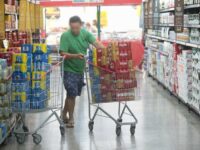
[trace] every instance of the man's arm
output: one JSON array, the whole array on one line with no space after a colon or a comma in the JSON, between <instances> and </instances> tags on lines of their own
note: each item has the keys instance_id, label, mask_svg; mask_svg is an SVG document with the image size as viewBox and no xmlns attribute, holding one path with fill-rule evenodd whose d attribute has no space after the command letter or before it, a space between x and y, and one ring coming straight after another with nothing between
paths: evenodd
<instances>
[{"instance_id":1,"label":"man's arm","mask_svg":"<svg viewBox=\"0 0 200 150\"><path fill-rule=\"evenodd\" d=\"M63 56L64 56L65 59L70 59L74 58L83 59L84 57L84 55L82 54L73 54L60 51L60 55Z\"/></svg>"},{"instance_id":2,"label":"man's arm","mask_svg":"<svg viewBox=\"0 0 200 150\"><path fill-rule=\"evenodd\" d=\"M89 32L87 30L87 38L88 42L94 46L95 48L100 49L105 49L105 47L100 41L96 40L94 36Z\"/></svg>"},{"instance_id":3,"label":"man's arm","mask_svg":"<svg viewBox=\"0 0 200 150\"><path fill-rule=\"evenodd\" d=\"M95 48L100 49L105 49L105 47L101 42L96 40L93 44L94 47L95 45Z\"/></svg>"}]
</instances>

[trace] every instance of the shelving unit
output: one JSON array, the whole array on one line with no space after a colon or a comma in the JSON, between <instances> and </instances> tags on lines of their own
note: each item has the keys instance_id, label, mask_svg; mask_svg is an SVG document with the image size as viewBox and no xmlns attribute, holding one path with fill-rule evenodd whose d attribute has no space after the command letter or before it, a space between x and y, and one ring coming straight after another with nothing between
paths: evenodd
<instances>
[{"instance_id":1,"label":"shelving unit","mask_svg":"<svg viewBox=\"0 0 200 150\"><path fill-rule=\"evenodd\" d=\"M7 98L3 97L9 95L9 100L11 100L11 84L8 89L7 93L2 93L2 88L4 91L6 81L1 80L5 76L4 72L5 66L12 69L12 57L14 53L20 53L22 44L42 43L45 39L42 39L40 34L43 29L43 9L39 6L40 5L33 3L37 1L21 0L1 0L0 3L0 60L0 115L0 146L12 131L12 130L15 125L16 120L16 116L10 113L8 118L8 116L5 117L4 109L5 107L3 103ZM8 48L4 46L3 42L7 40L8 42ZM8 107L6 104L6 108L12 113L10 104ZM6 64L2 68L2 60ZM10 85L12 81L10 78ZM11 104L11 102L8 103Z\"/></svg>"},{"instance_id":2,"label":"shelving unit","mask_svg":"<svg viewBox=\"0 0 200 150\"><path fill-rule=\"evenodd\" d=\"M151 5L159 4L159 0L152 0L144 3L145 8L144 13L144 24L145 38L146 54L149 56L145 56L145 61L148 65L147 66L147 71L149 75L172 94L185 104L191 109L198 113L200 116L200 93L200 74L197 70L198 66L200 62L200 58L195 58L199 56L194 54L196 53L200 54L200 0L198 4L184 4L183 8L182 17L178 16L180 22L176 22L177 20L175 5L172 1L162 1L163 3L159 5L159 13L152 11L152 16L154 16L150 19L154 21L149 21L149 10ZM184 68L185 70L184 72L180 73ZM194 65L195 61L198 65Z\"/></svg>"},{"instance_id":3,"label":"shelving unit","mask_svg":"<svg viewBox=\"0 0 200 150\"><path fill-rule=\"evenodd\" d=\"M147 34L146 33L146 37L154 38L160 40L164 41L171 42L182 45L183 46L187 46L195 48L200 48L200 44L195 44L181 41L174 40L161 37L153 35Z\"/></svg>"}]
</instances>

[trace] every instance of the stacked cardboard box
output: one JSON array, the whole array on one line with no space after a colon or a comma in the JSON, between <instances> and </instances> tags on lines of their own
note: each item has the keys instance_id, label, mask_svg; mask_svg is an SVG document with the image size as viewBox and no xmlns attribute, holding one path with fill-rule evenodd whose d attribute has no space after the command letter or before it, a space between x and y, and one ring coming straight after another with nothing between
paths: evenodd
<instances>
[{"instance_id":1,"label":"stacked cardboard box","mask_svg":"<svg viewBox=\"0 0 200 150\"><path fill-rule=\"evenodd\" d=\"M11 115L10 102L11 98L10 97L10 93L11 83L9 78L11 71L10 67L7 64L7 60L5 59L0 59L0 141L5 137L7 136L7 133L10 127L11 123L10 119Z\"/></svg>"},{"instance_id":2,"label":"stacked cardboard box","mask_svg":"<svg viewBox=\"0 0 200 150\"><path fill-rule=\"evenodd\" d=\"M31 87L30 89L31 84L31 80L32 64L32 54L30 53L24 53L23 48L22 49L22 53L14 54L13 53L12 68L13 72L12 77L12 94L13 108L22 109L20 110L28 109L30 108L31 94ZM30 44L29 49L30 52L32 48Z\"/></svg>"},{"instance_id":3,"label":"stacked cardboard box","mask_svg":"<svg viewBox=\"0 0 200 150\"><path fill-rule=\"evenodd\" d=\"M40 109L45 108L45 107L50 96L50 62L49 51L47 51L47 46L44 44L33 44L35 45L28 44L24 44L21 49L21 53L15 54L13 54L13 62L12 60L13 71L14 71L12 76L13 80L12 87L12 93L13 107L19 110L20 109Z\"/></svg>"},{"instance_id":4,"label":"stacked cardboard box","mask_svg":"<svg viewBox=\"0 0 200 150\"><path fill-rule=\"evenodd\" d=\"M45 107L50 96L50 59L49 54L47 50L47 46L44 44L34 44L33 47L33 63L32 82L32 105L33 109L38 109L45 108Z\"/></svg>"},{"instance_id":5,"label":"stacked cardboard box","mask_svg":"<svg viewBox=\"0 0 200 150\"><path fill-rule=\"evenodd\" d=\"M192 93L192 51L190 50L184 50L183 49L182 54L178 55L177 64L178 83L178 91L177 93L182 100L186 103L188 103Z\"/></svg>"},{"instance_id":6,"label":"stacked cardboard box","mask_svg":"<svg viewBox=\"0 0 200 150\"><path fill-rule=\"evenodd\" d=\"M120 42L122 41L113 41L108 44L107 49L101 49L95 50L92 52L90 52L90 60L93 64L94 65L89 65L89 71L92 84L91 88L92 92L93 102L97 103L102 102L121 101L134 100L135 96L134 89L136 87L136 83L135 74L133 66L132 54L131 49L130 42L126 41Z\"/></svg>"},{"instance_id":7,"label":"stacked cardboard box","mask_svg":"<svg viewBox=\"0 0 200 150\"><path fill-rule=\"evenodd\" d=\"M189 101L189 104L194 107L196 111L197 110L200 114L200 70L199 72L200 68L200 49L195 49L194 47L193 51L192 60L193 58L192 68L193 66L193 71L192 78L193 76L192 87L192 94L191 101Z\"/></svg>"}]
</instances>

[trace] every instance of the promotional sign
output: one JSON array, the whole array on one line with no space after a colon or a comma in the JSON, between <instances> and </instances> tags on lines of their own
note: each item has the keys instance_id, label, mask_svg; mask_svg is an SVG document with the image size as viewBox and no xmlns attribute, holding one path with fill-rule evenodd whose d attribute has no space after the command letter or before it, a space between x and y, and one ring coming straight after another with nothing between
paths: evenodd
<instances>
[{"instance_id":1,"label":"promotional sign","mask_svg":"<svg viewBox=\"0 0 200 150\"><path fill-rule=\"evenodd\" d=\"M183 22L184 16L184 1L182 0L175 0L175 30L178 34L178 32L183 32L183 28L184 20Z\"/></svg>"},{"instance_id":2,"label":"promotional sign","mask_svg":"<svg viewBox=\"0 0 200 150\"><path fill-rule=\"evenodd\" d=\"M41 1L40 4L45 7L49 7L62 6L94 6L101 5L105 6L122 5L137 5L141 4L142 0L63 0L65 1L61 0L44 0L46 1Z\"/></svg>"},{"instance_id":3,"label":"promotional sign","mask_svg":"<svg viewBox=\"0 0 200 150\"><path fill-rule=\"evenodd\" d=\"M100 13L101 17L101 26L106 27L108 24L108 19L107 12L105 11L101 11L101 15Z\"/></svg>"}]
</instances>

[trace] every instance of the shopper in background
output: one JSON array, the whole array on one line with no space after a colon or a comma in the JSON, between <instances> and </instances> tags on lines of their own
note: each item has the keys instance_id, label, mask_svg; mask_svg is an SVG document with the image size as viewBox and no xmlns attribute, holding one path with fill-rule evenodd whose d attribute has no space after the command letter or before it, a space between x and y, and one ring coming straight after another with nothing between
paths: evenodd
<instances>
[{"instance_id":1,"label":"shopper in background","mask_svg":"<svg viewBox=\"0 0 200 150\"><path fill-rule=\"evenodd\" d=\"M86 55L87 49L91 43L93 45L97 48L104 48L103 44L97 41L91 33L82 28L82 23L81 19L77 16L74 16L70 18L69 23L70 29L66 32L63 33L60 40L60 54L65 57L64 64L64 85L67 92L67 97L66 97L64 109L61 116L64 122L67 123L67 127L74 127L74 118L73 116L75 104L75 100L77 96L80 96L83 84L83 80L85 63L84 55Z\"/></svg>"}]
</instances>

